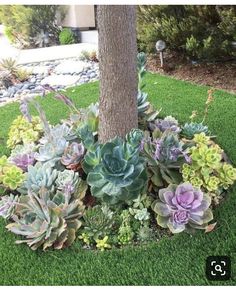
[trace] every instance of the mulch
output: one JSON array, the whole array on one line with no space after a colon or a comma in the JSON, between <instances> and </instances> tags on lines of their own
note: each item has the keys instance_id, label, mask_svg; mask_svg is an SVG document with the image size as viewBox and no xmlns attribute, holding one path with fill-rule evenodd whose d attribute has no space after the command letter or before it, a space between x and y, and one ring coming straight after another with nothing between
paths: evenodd
<instances>
[{"instance_id":1,"label":"mulch","mask_svg":"<svg viewBox=\"0 0 236 295\"><path fill-rule=\"evenodd\" d=\"M147 65L147 69L151 72L157 72L161 74L171 76L175 78L196 83L202 85L206 85L218 89L222 89L227 91L231 93L236 93L236 60L232 60L216 62L213 63L209 62L201 62L191 61L176 53L164 53L164 66L162 69L160 66L160 61L159 54L153 54L148 57Z\"/></svg>"}]
</instances>

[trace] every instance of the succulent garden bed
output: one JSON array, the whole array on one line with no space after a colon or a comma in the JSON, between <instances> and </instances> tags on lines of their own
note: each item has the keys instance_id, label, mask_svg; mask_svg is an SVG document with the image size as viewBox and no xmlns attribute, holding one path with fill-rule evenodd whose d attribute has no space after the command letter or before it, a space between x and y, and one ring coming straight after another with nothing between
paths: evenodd
<instances>
[{"instance_id":1,"label":"succulent garden bed","mask_svg":"<svg viewBox=\"0 0 236 295\"><path fill-rule=\"evenodd\" d=\"M213 218L213 210L224 196L224 192L231 186L236 178L236 171L227 160L223 151L216 143L204 121L207 115L209 106L213 101L213 92L209 90L203 123L193 122L197 114L193 112L190 123L180 125L176 119L170 116L163 119L158 117L158 112L153 111L141 86L144 73L145 57L139 54L139 71L140 83L138 99L139 129L132 130L124 139L116 138L104 144L100 144L97 139L99 109L97 104L92 104L86 109L77 109L68 97L59 93L54 93L56 98L66 103L71 111L70 117L56 126L50 125L46 119L43 111L35 101L34 104L39 113L39 117L30 116L26 100L21 102L22 116L17 118L10 129L7 145L11 150L10 157L0 157L0 181L4 191L0 204L0 213L8 222L7 229L19 236L19 243L27 243L33 250L41 247L45 250L50 247L60 249L71 245L76 238L80 239L82 248L103 250L130 244L141 244L185 231L192 233L198 229L209 231L214 227Z\"/></svg>"}]
</instances>

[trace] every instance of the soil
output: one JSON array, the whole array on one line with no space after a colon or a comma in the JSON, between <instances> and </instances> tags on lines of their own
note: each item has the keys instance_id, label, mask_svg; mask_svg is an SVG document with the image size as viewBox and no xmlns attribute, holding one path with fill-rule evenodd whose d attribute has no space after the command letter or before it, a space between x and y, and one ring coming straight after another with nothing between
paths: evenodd
<instances>
[{"instance_id":1,"label":"soil","mask_svg":"<svg viewBox=\"0 0 236 295\"><path fill-rule=\"evenodd\" d=\"M178 54L174 53L164 53L164 66L162 69L160 66L160 61L159 54L151 55L148 58L147 65L147 69L151 72L157 72L166 75L174 77L174 78L193 82L201 85L205 85L210 86L217 89L222 89L232 93L236 93L236 60L231 60L212 63L208 62L199 62L187 60L182 56Z\"/></svg>"}]
</instances>

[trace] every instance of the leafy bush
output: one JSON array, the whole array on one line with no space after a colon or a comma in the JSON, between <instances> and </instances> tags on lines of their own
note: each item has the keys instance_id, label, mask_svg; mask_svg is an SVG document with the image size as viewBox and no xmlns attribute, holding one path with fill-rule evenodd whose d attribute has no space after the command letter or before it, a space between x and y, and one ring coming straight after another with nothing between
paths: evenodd
<instances>
[{"instance_id":1,"label":"leafy bush","mask_svg":"<svg viewBox=\"0 0 236 295\"><path fill-rule=\"evenodd\" d=\"M49 41L53 44L58 43L58 38L60 30L57 24L56 17L58 11L61 15L61 19L63 19L65 15L64 7L56 5L2 5L0 8L0 17L2 21L6 28L6 33L10 40L17 44L21 47L35 47L38 39L42 35L47 32L49 35Z\"/></svg>"},{"instance_id":2,"label":"leafy bush","mask_svg":"<svg viewBox=\"0 0 236 295\"><path fill-rule=\"evenodd\" d=\"M71 44L75 43L75 38L73 33L71 29L67 28L65 28L60 32L59 36L59 40L61 45Z\"/></svg>"},{"instance_id":3,"label":"leafy bush","mask_svg":"<svg viewBox=\"0 0 236 295\"><path fill-rule=\"evenodd\" d=\"M167 43L167 48L184 54L193 59L205 59L212 60L229 57L235 57L235 51L232 45L232 41L235 41L236 9L234 6L203 5L184 5L180 6L166 5L159 6L157 5L149 6L140 6L138 9L138 40L140 49L149 52L155 52L155 44L157 40L162 39Z\"/></svg>"}]
</instances>

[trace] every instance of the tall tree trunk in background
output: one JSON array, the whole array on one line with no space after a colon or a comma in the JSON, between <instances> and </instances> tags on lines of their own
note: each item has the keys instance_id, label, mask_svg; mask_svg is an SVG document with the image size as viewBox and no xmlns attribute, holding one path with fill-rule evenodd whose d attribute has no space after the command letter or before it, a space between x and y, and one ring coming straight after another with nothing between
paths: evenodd
<instances>
[{"instance_id":1,"label":"tall tree trunk in background","mask_svg":"<svg viewBox=\"0 0 236 295\"><path fill-rule=\"evenodd\" d=\"M136 31L136 7L129 5L100 5L98 9L99 48L100 85L100 97L99 110L100 114L99 129L99 141L103 143L117 136L124 137L133 128L138 128L137 95L137 69L136 62L137 54Z\"/></svg>"}]
</instances>

